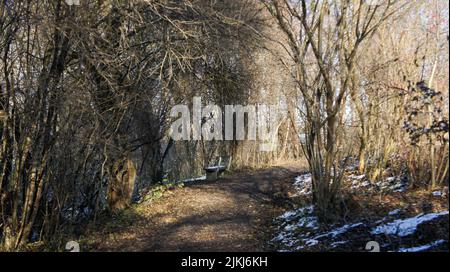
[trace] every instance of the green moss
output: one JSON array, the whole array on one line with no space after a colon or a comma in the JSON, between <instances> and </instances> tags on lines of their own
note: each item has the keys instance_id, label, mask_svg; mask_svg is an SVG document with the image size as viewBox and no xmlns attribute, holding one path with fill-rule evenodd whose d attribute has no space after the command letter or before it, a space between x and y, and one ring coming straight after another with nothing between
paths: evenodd
<instances>
[{"instance_id":1,"label":"green moss","mask_svg":"<svg viewBox=\"0 0 450 272\"><path fill-rule=\"evenodd\" d=\"M153 186L145 196L143 197L142 202L146 203L147 202L151 202L161 198L164 194L166 191L179 188L183 188L185 184L181 183L169 183L165 184L161 184Z\"/></svg>"}]
</instances>

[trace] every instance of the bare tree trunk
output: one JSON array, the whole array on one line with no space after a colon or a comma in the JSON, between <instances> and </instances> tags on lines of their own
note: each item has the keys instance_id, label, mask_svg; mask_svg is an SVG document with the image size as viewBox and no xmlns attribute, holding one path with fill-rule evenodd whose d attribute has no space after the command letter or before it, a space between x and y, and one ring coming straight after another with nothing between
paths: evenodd
<instances>
[{"instance_id":1,"label":"bare tree trunk","mask_svg":"<svg viewBox=\"0 0 450 272\"><path fill-rule=\"evenodd\" d=\"M109 180L107 198L109 207L112 211L116 211L127 208L131 202L135 184L136 176L136 169L135 165L130 156L125 156L118 159L113 162L109 170Z\"/></svg>"}]
</instances>

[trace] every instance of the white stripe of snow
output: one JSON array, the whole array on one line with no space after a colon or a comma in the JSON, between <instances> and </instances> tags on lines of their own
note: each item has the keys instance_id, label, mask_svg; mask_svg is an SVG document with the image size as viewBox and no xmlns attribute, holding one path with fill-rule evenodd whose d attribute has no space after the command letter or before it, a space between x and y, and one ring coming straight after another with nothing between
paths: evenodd
<instances>
[{"instance_id":1,"label":"white stripe of snow","mask_svg":"<svg viewBox=\"0 0 450 272\"><path fill-rule=\"evenodd\" d=\"M416 230L417 226L425 222L431 221L441 216L449 214L449 211L444 211L439 213L421 214L420 215L402 220L401 219L382 225L378 226L371 230L371 234L378 234L397 235L402 237L413 234Z\"/></svg>"},{"instance_id":2,"label":"white stripe of snow","mask_svg":"<svg viewBox=\"0 0 450 272\"><path fill-rule=\"evenodd\" d=\"M329 232L322 234L319 235L313 238L315 240L319 239L324 237L331 236L334 238L350 230L359 226L363 225L363 223L354 223L356 224L349 225L345 225L341 227L335 229Z\"/></svg>"},{"instance_id":3,"label":"white stripe of snow","mask_svg":"<svg viewBox=\"0 0 450 272\"><path fill-rule=\"evenodd\" d=\"M446 242L445 240L439 240L425 245L411 248L401 248L400 247L399 252L419 252L424 251L429 249L440 245Z\"/></svg>"}]
</instances>

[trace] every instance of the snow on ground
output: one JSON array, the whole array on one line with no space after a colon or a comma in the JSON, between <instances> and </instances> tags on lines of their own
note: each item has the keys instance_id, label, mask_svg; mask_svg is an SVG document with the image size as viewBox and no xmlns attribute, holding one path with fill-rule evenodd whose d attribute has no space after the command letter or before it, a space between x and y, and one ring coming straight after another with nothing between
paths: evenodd
<instances>
[{"instance_id":1,"label":"snow on ground","mask_svg":"<svg viewBox=\"0 0 450 272\"><path fill-rule=\"evenodd\" d=\"M348 175L348 180L351 184L351 189L355 191L356 190L362 189L374 191L383 191L400 192L404 192L408 187L408 183L406 177L397 176L391 177L386 178L386 179L374 182L370 182L365 175Z\"/></svg>"},{"instance_id":2,"label":"snow on ground","mask_svg":"<svg viewBox=\"0 0 450 272\"><path fill-rule=\"evenodd\" d=\"M401 248L397 251L402 252L421 252L432 249L443 244L449 241L442 240L438 240L431 243L421 246L409 248Z\"/></svg>"},{"instance_id":3,"label":"snow on ground","mask_svg":"<svg viewBox=\"0 0 450 272\"><path fill-rule=\"evenodd\" d=\"M333 238L335 238L340 235L350 230L363 225L363 223L359 222L360 223L351 224L347 224L336 228L331 231L319 235L314 238L314 239L318 239L329 236Z\"/></svg>"},{"instance_id":4,"label":"snow on ground","mask_svg":"<svg viewBox=\"0 0 450 272\"><path fill-rule=\"evenodd\" d=\"M365 178L367 176L364 174L360 175L349 175L348 178L355 180L361 180Z\"/></svg>"},{"instance_id":5,"label":"snow on ground","mask_svg":"<svg viewBox=\"0 0 450 272\"><path fill-rule=\"evenodd\" d=\"M431 193L433 194L433 196L439 197L443 194L442 193L441 191L435 191Z\"/></svg>"},{"instance_id":6,"label":"snow on ground","mask_svg":"<svg viewBox=\"0 0 450 272\"><path fill-rule=\"evenodd\" d=\"M343 245L349 242L342 240L342 236L351 230L364 226L363 222L358 222L360 223L348 224L341 226L336 226L332 229L330 231L320 232L314 236L312 233L308 233L303 237L301 238L300 245L296 247L296 250L301 250L306 248L315 246L323 244L328 244L334 248L338 247L339 245ZM336 238L341 238L336 242Z\"/></svg>"},{"instance_id":7,"label":"snow on ground","mask_svg":"<svg viewBox=\"0 0 450 272\"><path fill-rule=\"evenodd\" d=\"M426 222L434 220L444 215L448 215L449 213L448 211L445 211L438 213L420 214L414 217L405 219L399 219L389 223L380 225L372 229L371 234L377 235L378 234L395 235L403 237L413 234L416 230L419 225Z\"/></svg>"},{"instance_id":8,"label":"snow on ground","mask_svg":"<svg viewBox=\"0 0 450 272\"><path fill-rule=\"evenodd\" d=\"M412 252L430 250L448 241L443 239L420 246L415 246L415 236L419 225L439 219L443 216L448 216L449 212L445 211L435 213L421 214L405 219L405 211L401 209L395 209L391 211L383 218L376 221L364 220L360 222L349 222L332 226L325 226L320 224L314 210L314 206L311 205L288 211L274 220L279 229L271 242L280 251L295 251L331 249L336 250L356 250L355 245L363 250L366 242L373 240L388 241L381 246L385 249L406 252ZM377 190L402 191L407 188L407 184L402 178L392 177L377 183L371 184L364 175L351 175L347 177L352 181L352 188L370 187ZM306 196L311 194L311 175L307 173L295 178L294 185L297 191L297 196ZM401 242L405 239L411 240L411 244ZM407 245L412 247L399 247ZM394 241L401 243L396 245ZM426 244L427 241L420 241Z\"/></svg>"},{"instance_id":9,"label":"snow on ground","mask_svg":"<svg viewBox=\"0 0 450 272\"><path fill-rule=\"evenodd\" d=\"M389 216L394 216L399 214L402 210L400 209L396 209L388 213Z\"/></svg>"},{"instance_id":10,"label":"snow on ground","mask_svg":"<svg viewBox=\"0 0 450 272\"><path fill-rule=\"evenodd\" d=\"M290 211L288 211L276 219L279 226L279 231L275 238L271 241L281 244L280 251L288 251L293 249L298 250L304 249L306 247L312 247L317 245L324 239L334 239L350 230L363 225L363 223L350 224L334 228L329 231L321 232L319 230L319 224L317 216L314 215L314 206L310 205L305 207ZM345 243L345 241L338 241L334 244Z\"/></svg>"},{"instance_id":11,"label":"snow on ground","mask_svg":"<svg viewBox=\"0 0 450 272\"><path fill-rule=\"evenodd\" d=\"M314 211L314 206L310 205L305 207L290 211L288 211L276 219L277 223L279 226L279 231L276 237L271 241L283 245L281 250L290 248L298 244L301 237L297 236L297 231L301 229L307 233L314 230L318 228L318 218L313 215Z\"/></svg>"},{"instance_id":12,"label":"snow on ground","mask_svg":"<svg viewBox=\"0 0 450 272\"><path fill-rule=\"evenodd\" d=\"M405 177L395 176L386 178L386 179L374 182L370 182L366 176L367 175L356 175L352 174L352 175L347 176L347 180L350 184L351 190L356 191L362 189L368 191L377 192L381 191L398 192L404 192L408 187L408 183ZM312 178L310 173L306 173L296 177L293 184L297 191L294 195L295 197L302 196L310 196L312 193Z\"/></svg>"},{"instance_id":13,"label":"snow on ground","mask_svg":"<svg viewBox=\"0 0 450 272\"><path fill-rule=\"evenodd\" d=\"M388 236L393 240L402 238L413 235L417 231L417 227L426 222L432 221L449 214L449 212L445 211L437 213L421 214L414 217L403 219L398 219L388 223L384 223L384 221L397 215L402 211L396 210L391 212L382 220L375 222L359 222L333 226L330 230L325 230L320 225L316 216L314 216L314 206L306 206L308 207L286 212L286 213L276 219L279 225L278 233L272 241L278 245L279 251L293 251L312 250L316 247L339 249L339 247L346 246L355 242L352 237L365 239L369 241L378 235ZM397 249L401 252L413 252L429 250L449 241L443 240L438 241L421 246ZM393 245L386 244L384 247L393 247Z\"/></svg>"},{"instance_id":14,"label":"snow on ground","mask_svg":"<svg viewBox=\"0 0 450 272\"><path fill-rule=\"evenodd\" d=\"M448 195L448 193L449 189L447 185L446 187L445 187L440 190L433 191L432 194L435 197L447 197Z\"/></svg>"},{"instance_id":15,"label":"snow on ground","mask_svg":"<svg viewBox=\"0 0 450 272\"><path fill-rule=\"evenodd\" d=\"M337 242L333 242L331 245L332 248L334 248L338 247L342 245L344 245L348 243L348 241L335 241Z\"/></svg>"},{"instance_id":16,"label":"snow on ground","mask_svg":"<svg viewBox=\"0 0 450 272\"><path fill-rule=\"evenodd\" d=\"M310 173L307 173L296 177L294 183L294 187L296 188L297 192L294 196L307 196L312 194L312 178Z\"/></svg>"}]
</instances>

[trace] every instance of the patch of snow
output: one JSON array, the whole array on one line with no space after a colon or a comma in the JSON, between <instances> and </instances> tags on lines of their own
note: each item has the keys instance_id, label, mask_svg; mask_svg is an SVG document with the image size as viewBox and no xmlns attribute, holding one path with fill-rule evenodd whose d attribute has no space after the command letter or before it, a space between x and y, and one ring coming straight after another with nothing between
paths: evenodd
<instances>
[{"instance_id":1,"label":"patch of snow","mask_svg":"<svg viewBox=\"0 0 450 272\"><path fill-rule=\"evenodd\" d=\"M296 196L306 196L312 194L312 178L310 173L308 173L296 177L294 181L294 187L296 188L297 192L295 195Z\"/></svg>"},{"instance_id":2,"label":"patch of snow","mask_svg":"<svg viewBox=\"0 0 450 272\"><path fill-rule=\"evenodd\" d=\"M290 219L296 215L297 214L295 210L290 210L292 211L288 211L284 213L284 214L279 217L280 219L284 219L285 220Z\"/></svg>"},{"instance_id":3,"label":"patch of snow","mask_svg":"<svg viewBox=\"0 0 450 272\"><path fill-rule=\"evenodd\" d=\"M351 189L356 189L369 187L371 185L369 181L365 181L361 183L360 180L354 180L352 184Z\"/></svg>"},{"instance_id":4,"label":"patch of snow","mask_svg":"<svg viewBox=\"0 0 450 272\"><path fill-rule=\"evenodd\" d=\"M349 182L351 183L351 189L354 190L362 189L369 190L378 190L398 192L404 192L408 186L406 177L397 176L389 177L384 180L374 182L370 182L365 175L356 175L352 174L347 177Z\"/></svg>"},{"instance_id":5,"label":"patch of snow","mask_svg":"<svg viewBox=\"0 0 450 272\"><path fill-rule=\"evenodd\" d=\"M335 228L325 233L317 232L315 231L319 229L319 222L318 217L314 215L314 205L310 205L298 209L287 211L276 219L278 226L279 226L277 235L271 240L277 242L278 242L282 251L301 250L307 247L312 247L320 243L320 239L328 237L334 239L352 229L364 224L360 223L349 224ZM295 185L299 187L311 182L311 174L306 174L296 178ZM342 243L346 243L346 241L339 241ZM335 243L336 247L339 243ZM301 232L296 230L301 229Z\"/></svg>"},{"instance_id":6,"label":"patch of snow","mask_svg":"<svg viewBox=\"0 0 450 272\"><path fill-rule=\"evenodd\" d=\"M349 242L347 241L335 241L337 242L333 242L331 245L332 248L335 248L341 245L347 244Z\"/></svg>"},{"instance_id":7,"label":"patch of snow","mask_svg":"<svg viewBox=\"0 0 450 272\"><path fill-rule=\"evenodd\" d=\"M284 227L284 231L289 232L290 232L296 229L297 227L297 225L295 224L289 224Z\"/></svg>"},{"instance_id":8,"label":"patch of snow","mask_svg":"<svg viewBox=\"0 0 450 272\"><path fill-rule=\"evenodd\" d=\"M286 212L282 215L278 217L279 220L288 221L293 220L299 217L307 215L312 213L314 209L314 207L313 205L309 205L295 210L291 210Z\"/></svg>"},{"instance_id":9,"label":"patch of snow","mask_svg":"<svg viewBox=\"0 0 450 272\"><path fill-rule=\"evenodd\" d=\"M388 182L393 182L398 178L394 177L389 177L385 180Z\"/></svg>"},{"instance_id":10,"label":"patch of snow","mask_svg":"<svg viewBox=\"0 0 450 272\"><path fill-rule=\"evenodd\" d=\"M360 223L351 224L351 225L349 224L339 227L329 232L316 236L314 239L319 239L325 237L332 236L330 237L334 238L350 230L359 226L363 225L364 224L360 222Z\"/></svg>"},{"instance_id":11,"label":"patch of snow","mask_svg":"<svg viewBox=\"0 0 450 272\"><path fill-rule=\"evenodd\" d=\"M318 223L318 217L314 216L307 216L309 217L305 217L301 218L297 224L297 227L300 227L313 229L317 229L319 224Z\"/></svg>"},{"instance_id":12,"label":"patch of snow","mask_svg":"<svg viewBox=\"0 0 450 272\"><path fill-rule=\"evenodd\" d=\"M280 216L276 220L278 221L279 227L278 234L271 240L279 242L283 249L281 250L290 249L301 241L304 236L303 234L300 238L296 232L298 228L310 229L309 230L317 229L319 224L317 217L313 215L314 209L314 205L310 205L304 207L289 211ZM310 234L308 231L306 235Z\"/></svg>"},{"instance_id":13,"label":"patch of snow","mask_svg":"<svg viewBox=\"0 0 450 272\"><path fill-rule=\"evenodd\" d=\"M285 213L277 218L281 223L282 230L280 234L285 236L289 233L294 231L299 228L305 228L314 229L318 228L318 217L312 215L314 208L314 206L310 205L305 207L285 212Z\"/></svg>"},{"instance_id":14,"label":"patch of snow","mask_svg":"<svg viewBox=\"0 0 450 272\"><path fill-rule=\"evenodd\" d=\"M410 235L414 233L419 225L425 222L431 221L442 216L450 214L447 210L439 213L421 214L417 216L411 218L395 220L395 221L382 225L378 226L371 230L371 234L376 235L378 234L395 235L402 237Z\"/></svg>"},{"instance_id":15,"label":"patch of snow","mask_svg":"<svg viewBox=\"0 0 450 272\"><path fill-rule=\"evenodd\" d=\"M307 233L299 236L297 242L301 242L302 245L296 247L296 250L300 250L305 248L306 247L312 247L318 244L322 238L329 237L333 239L342 234L343 234L348 231L359 226L363 225L363 223L356 223L354 224L348 224L334 229L328 232L324 233L314 236L311 235L311 233ZM337 247L339 245L347 243L349 241L336 241L338 242L334 242L330 245L333 247Z\"/></svg>"},{"instance_id":16,"label":"patch of snow","mask_svg":"<svg viewBox=\"0 0 450 272\"><path fill-rule=\"evenodd\" d=\"M434 194L432 195L438 197L442 196L442 192L440 191L435 191L431 193Z\"/></svg>"},{"instance_id":17,"label":"patch of snow","mask_svg":"<svg viewBox=\"0 0 450 272\"><path fill-rule=\"evenodd\" d=\"M396 209L388 213L389 216L394 216L399 214L402 210L400 209Z\"/></svg>"},{"instance_id":18,"label":"patch of snow","mask_svg":"<svg viewBox=\"0 0 450 272\"><path fill-rule=\"evenodd\" d=\"M389 188L392 190L394 191L392 192L404 192L406 189L407 188L405 184L399 183L397 183L393 185Z\"/></svg>"},{"instance_id":19,"label":"patch of snow","mask_svg":"<svg viewBox=\"0 0 450 272\"><path fill-rule=\"evenodd\" d=\"M354 180L361 180L365 178L367 176L364 174L357 176L355 175L351 175L347 177Z\"/></svg>"},{"instance_id":20,"label":"patch of snow","mask_svg":"<svg viewBox=\"0 0 450 272\"><path fill-rule=\"evenodd\" d=\"M395 176L393 177L389 177L385 180L384 181L380 181L375 184L379 189L384 190L396 192L405 192L408 186L407 180L405 177Z\"/></svg>"},{"instance_id":21,"label":"patch of snow","mask_svg":"<svg viewBox=\"0 0 450 272\"><path fill-rule=\"evenodd\" d=\"M400 252L420 252L428 250L440 245L449 241L441 240L437 240L437 241L424 245L416 247L408 248L401 248L397 251Z\"/></svg>"},{"instance_id":22,"label":"patch of snow","mask_svg":"<svg viewBox=\"0 0 450 272\"><path fill-rule=\"evenodd\" d=\"M318 240L312 239L308 239L310 240L306 240L305 243L308 247L311 247L316 245L320 242Z\"/></svg>"},{"instance_id":23,"label":"patch of snow","mask_svg":"<svg viewBox=\"0 0 450 272\"><path fill-rule=\"evenodd\" d=\"M314 205L310 205L297 209L297 213L302 214L311 214L314 210Z\"/></svg>"},{"instance_id":24,"label":"patch of snow","mask_svg":"<svg viewBox=\"0 0 450 272\"><path fill-rule=\"evenodd\" d=\"M347 162L347 166L345 168L346 171L354 171L359 168L359 164L358 160L357 160L354 158L349 158L351 159Z\"/></svg>"}]
</instances>

